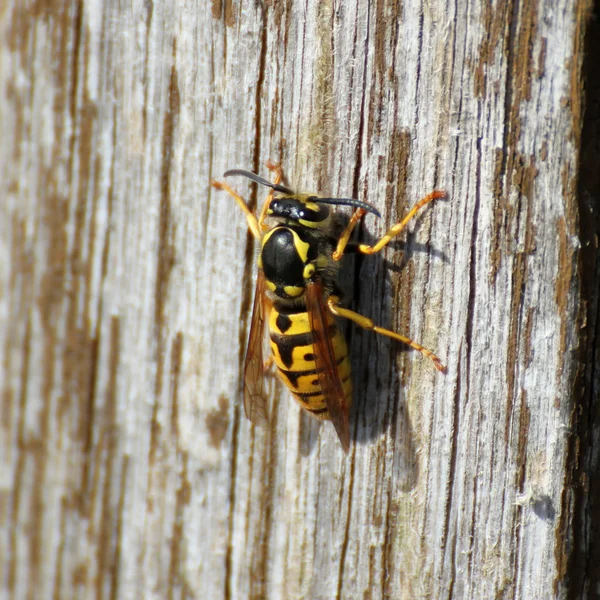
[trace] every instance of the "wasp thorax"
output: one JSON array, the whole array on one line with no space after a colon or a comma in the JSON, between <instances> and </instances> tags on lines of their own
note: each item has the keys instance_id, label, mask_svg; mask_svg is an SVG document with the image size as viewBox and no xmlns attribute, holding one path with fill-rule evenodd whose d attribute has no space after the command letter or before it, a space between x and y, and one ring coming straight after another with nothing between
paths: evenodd
<instances>
[{"instance_id":1,"label":"wasp thorax","mask_svg":"<svg viewBox=\"0 0 600 600\"><path fill-rule=\"evenodd\" d=\"M309 197L305 202L296 197L280 197L272 200L269 206L269 215L276 218L281 218L311 227L318 226L329 217L330 211L328 207L317 203L318 199L315 197Z\"/></svg>"},{"instance_id":2,"label":"wasp thorax","mask_svg":"<svg viewBox=\"0 0 600 600\"><path fill-rule=\"evenodd\" d=\"M313 262L317 256L317 248L300 228L289 227L281 225L273 229L264 237L259 261L265 275L269 289L282 298L289 299L301 296L304 292L306 281L314 275L315 269Z\"/></svg>"}]
</instances>

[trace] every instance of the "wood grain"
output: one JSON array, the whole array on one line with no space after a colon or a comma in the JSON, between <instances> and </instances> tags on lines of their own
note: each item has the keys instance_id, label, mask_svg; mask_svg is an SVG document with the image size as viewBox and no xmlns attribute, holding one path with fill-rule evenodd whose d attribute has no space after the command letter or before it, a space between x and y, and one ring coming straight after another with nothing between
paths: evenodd
<instances>
[{"instance_id":1,"label":"wood grain","mask_svg":"<svg viewBox=\"0 0 600 600\"><path fill-rule=\"evenodd\" d=\"M0 589L6 597L194 598L584 598L599 583L591 541L599 523L587 482L597 469L598 329L598 188L593 165L599 146L593 111L585 113L583 77L600 80L584 63L591 2L584 0L464 2L375 0L303 2L50 2L7 0L0 11L0 229L5 259L0 267L1 426L0 443ZM417 353L348 325L347 333L356 382L351 451L345 457L331 425L309 421L271 377L268 382L273 398L269 427L255 428L243 417L241 372L251 309L256 247L234 202L208 185L230 167L266 174L265 160L282 161L289 187L370 201L383 213L380 221L368 215L359 235L370 244L433 188L447 189L450 200L434 203L382 255L349 260L342 279L352 308L425 344L449 366L445 377ZM231 179L255 207L265 191Z\"/></svg>"}]
</instances>

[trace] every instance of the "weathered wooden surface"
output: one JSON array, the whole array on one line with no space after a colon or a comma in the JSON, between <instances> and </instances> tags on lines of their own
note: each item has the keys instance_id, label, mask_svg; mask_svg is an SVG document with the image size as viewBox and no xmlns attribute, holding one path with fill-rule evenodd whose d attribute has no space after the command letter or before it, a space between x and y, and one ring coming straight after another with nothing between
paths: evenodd
<instances>
[{"instance_id":1,"label":"weathered wooden surface","mask_svg":"<svg viewBox=\"0 0 600 600\"><path fill-rule=\"evenodd\" d=\"M4 260L0 269L2 409L0 444L0 588L7 597L232 598L548 598L589 591L590 572L581 561L590 539L585 486L576 488L572 472L594 464L593 452L578 464L577 375L588 379L598 337L581 320L581 278L578 186L582 99L581 68L587 1L458 2L432 1L199 3L5 1L0 11L0 223ZM366 332L348 328L357 390L353 449L344 457L332 427L309 422L276 384L270 427L251 428L241 409L241 369L251 301L254 246L233 201L209 188L209 181L233 166L260 171L266 158L282 161L292 187L369 200L382 210L383 221L367 218L362 236L378 236L420 197L435 187L448 189L451 200L431 206L411 227L407 242L351 264L345 282L355 290L354 307L376 320L421 340L449 364L446 377L417 355ZM254 202L263 198L241 180L234 184ZM581 575L567 576L574 546ZM597 248L591 244L585 265L597 265Z\"/></svg>"}]
</instances>

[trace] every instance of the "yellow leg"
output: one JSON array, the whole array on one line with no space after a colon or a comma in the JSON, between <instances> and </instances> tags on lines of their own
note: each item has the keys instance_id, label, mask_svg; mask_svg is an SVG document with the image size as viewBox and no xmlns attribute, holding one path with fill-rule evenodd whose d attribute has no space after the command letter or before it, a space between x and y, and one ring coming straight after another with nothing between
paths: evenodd
<instances>
[{"instance_id":1,"label":"yellow leg","mask_svg":"<svg viewBox=\"0 0 600 600\"><path fill-rule=\"evenodd\" d=\"M260 215L258 221L258 223L262 231L264 231L269 228L263 224L265 220L268 208L273 198L275 191L271 188L267 197L262 207ZM273 183L276 185L280 183L282 179L282 169L280 164L272 163L270 160L265 163L266 168L275 173Z\"/></svg>"},{"instance_id":2,"label":"yellow leg","mask_svg":"<svg viewBox=\"0 0 600 600\"><path fill-rule=\"evenodd\" d=\"M334 315L351 320L363 328L391 338L406 344L418 351L430 359L438 370L445 373L446 369L437 356L423 346L407 337L392 331L375 325L371 319L353 311L339 307L338 305L339 299L335 296L330 296L327 301L329 309Z\"/></svg>"},{"instance_id":3,"label":"yellow leg","mask_svg":"<svg viewBox=\"0 0 600 600\"><path fill-rule=\"evenodd\" d=\"M363 209L360 208L355 211L341 235L338 241L336 249L332 256L334 261L338 261L341 260L350 237L357 223L367 212Z\"/></svg>"},{"instance_id":4,"label":"yellow leg","mask_svg":"<svg viewBox=\"0 0 600 600\"><path fill-rule=\"evenodd\" d=\"M214 188L225 191L233 197L246 216L248 226L253 236L259 241L262 237L262 232L256 217L250 209L244 199L228 185L226 183L213 180L211 184Z\"/></svg>"},{"instance_id":5,"label":"yellow leg","mask_svg":"<svg viewBox=\"0 0 600 600\"><path fill-rule=\"evenodd\" d=\"M445 198L447 195L445 191L439 190L435 190L416 203L403 220L391 227L388 231L374 246L370 246L362 244L358 245L358 249L361 253L368 254L373 254L378 252L390 242L395 237L399 234L416 214L419 210L430 202L436 199Z\"/></svg>"},{"instance_id":6,"label":"yellow leg","mask_svg":"<svg viewBox=\"0 0 600 600\"><path fill-rule=\"evenodd\" d=\"M364 254L373 254L378 252L384 247L403 230L420 209L435 199L445 198L447 195L445 191L437 190L432 192L416 203L403 220L391 227L386 233L374 246L370 246L362 244L358 245L358 251ZM333 254L333 259L338 262L342 257L353 229L361 218L367 213L361 209L357 209L339 239L336 249Z\"/></svg>"},{"instance_id":7,"label":"yellow leg","mask_svg":"<svg viewBox=\"0 0 600 600\"><path fill-rule=\"evenodd\" d=\"M226 183L214 180L210 182L214 188L225 191L233 197L246 216L249 228L254 237L258 240L262 239L263 232L269 228L263 224L269 206L275 191L271 189L263 205L258 220L243 198ZM280 184L282 177L282 170L280 165L267 161L265 166L270 170L275 172L274 184Z\"/></svg>"}]
</instances>

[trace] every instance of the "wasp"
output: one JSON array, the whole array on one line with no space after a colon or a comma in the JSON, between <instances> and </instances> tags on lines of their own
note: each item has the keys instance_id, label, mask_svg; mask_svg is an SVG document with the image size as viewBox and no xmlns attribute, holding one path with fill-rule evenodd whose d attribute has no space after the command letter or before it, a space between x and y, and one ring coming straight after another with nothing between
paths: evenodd
<instances>
[{"instance_id":1,"label":"wasp","mask_svg":"<svg viewBox=\"0 0 600 600\"><path fill-rule=\"evenodd\" d=\"M380 218L380 213L370 203L348 198L333 198L295 192L282 184L282 168L268 161L265 165L274 175L271 182L252 172L240 169L227 170L223 177L242 176L269 188L269 193L257 217L240 194L224 182L212 181L213 187L228 192L245 215L250 232L260 244L258 271L249 338L244 367L244 405L246 416L256 424L267 418L267 401L264 388L264 372L269 362L274 363L281 378L301 407L316 419L332 421L344 451L348 452L350 444L349 411L352 400L351 368L345 340L335 317L348 319L361 327L389 337L408 345L430 359L438 370L444 372L445 368L437 356L420 344L403 335L375 325L371 319L341 306L337 279L340 261L346 252L353 250L367 255L376 254L401 232L418 211L433 200L447 197L444 191L436 190L417 202L404 219L392 226L374 246L360 244L349 247L349 239L355 227L368 212ZM332 204L355 208L353 214L345 226L331 209ZM263 358L263 342L266 323L268 327L271 357L266 363Z\"/></svg>"}]
</instances>

